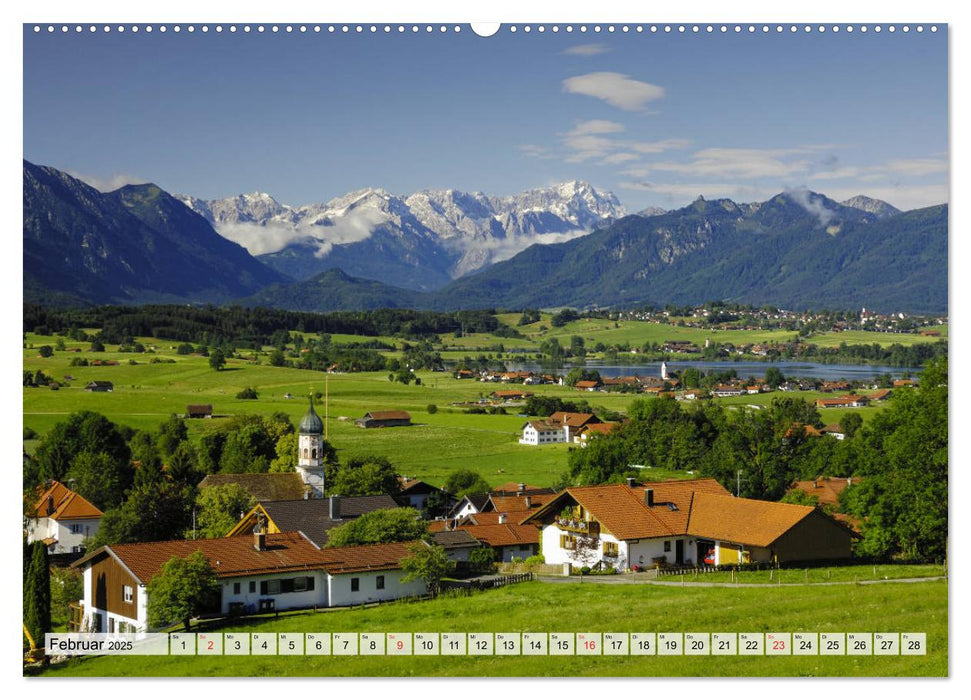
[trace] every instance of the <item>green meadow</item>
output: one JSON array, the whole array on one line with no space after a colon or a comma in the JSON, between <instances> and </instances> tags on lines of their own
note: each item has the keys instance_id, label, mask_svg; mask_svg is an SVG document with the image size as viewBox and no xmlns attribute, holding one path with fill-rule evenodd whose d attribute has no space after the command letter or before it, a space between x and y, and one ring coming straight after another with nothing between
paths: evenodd
<instances>
[{"instance_id":1,"label":"green meadow","mask_svg":"<svg viewBox=\"0 0 971 700\"><path fill-rule=\"evenodd\" d=\"M243 351L244 359L230 359L222 372L210 369L207 357L175 354L175 343L149 338L136 339L156 351L149 353L120 353L114 345L101 354L88 351L88 343L66 342L66 349L42 359L36 349L45 344L55 346L58 338L27 335L23 368L35 371L39 369L62 384L57 392L45 387L23 388L23 422L41 436L74 411L94 410L121 424L140 429L154 429L171 414L183 414L189 404L213 404L215 418L189 420L190 436L196 438L215 423L235 414L285 412L296 424L307 409L306 397L312 390L327 394L326 406L318 406L320 414L327 413L328 437L342 455L374 454L389 456L402 473L440 485L456 468L476 468L490 483L521 482L548 486L567 469L568 444L529 446L517 444L524 419L515 407L507 407L505 415L468 414L460 404L478 401L504 385L454 379L449 373L422 371L420 386L390 382L386 372L335 374L270 366L264 354ZM542 385L527 390L570 400L586 400L598 410L625 411L636 395L578 391L566 386ZM353 422L368 411L398 409L411 413L415 426L362 431ZM778 393L719 399L727 406L768 405ZM861 409L830 409L821 411L824 422L835 423L849 410L860 413L866 420L880 410L879 405ZM73 357L119 361L117 366L69 366ZM83 387L92 380L113 381L113 393L86 392ZM236 394L248 386L257 389L258 400L236 399ZM810 401L825 395L807 391L798 395ZM27 441L26 448L32 452L37 441ZM657 472L652 477L684 476Z\"/></svg>"},{"instance_id":2,"label":"green meadow","mask_svg":"<svg viewBox=\"0 0 971 700\"><path fill-rule=\"evenodd\" d=\"M212 631L233 632L616 632L926 632L928 654L921 656L289 656L97 657L67 661L43 672L48 677L109 676L355 676L359 677L444 676L699 676L743 677L754 676L904 676L945 677L948 673L947 581L823 586L792 585L773 588L705 588L635 584L619 585L537 582L533 581L463 597L444 597L429 601L391 603L375 607L289 614L278 617L238 621Z\"/></svg>"}]
</instances>

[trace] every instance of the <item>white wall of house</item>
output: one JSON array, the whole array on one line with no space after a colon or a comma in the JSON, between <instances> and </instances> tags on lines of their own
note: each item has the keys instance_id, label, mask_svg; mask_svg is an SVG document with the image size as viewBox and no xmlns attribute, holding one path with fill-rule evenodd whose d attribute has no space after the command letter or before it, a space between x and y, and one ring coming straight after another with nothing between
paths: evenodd
<instances>
[{"instance_id":1,"label":"white wall of house","mask_svg":"<svg viewBox=\"0 0 971 700\"><path fill-rule=\"evenodd\" d=\"M534 445L563 442L567 441L565 429L537 430L533 425L527 424L523 430L523 437L519 440L520 444L525 444Z\"/></svg>"},{"instance_id":2,"label":"white wall of house","mask_svg":"<svg viewBox=\"0 0 971 700\"><path fill-rule=\"evenodd\" d=\"M427 587L420 579L405 583L401 582L404 572L400 570L385 570L387 571L364 572L333 575L328 576L327 588L329 605L333 607L353 605L427 594ZM384 588L378 588L378 580L383 576ZM354 579L358 582L356 591L352 590Z\"/></svg>"},{"instance_id":3,"label":"white wall of house","mask_svg":"<svg viewBox=\"0 0 971 700\"><path fill-rule=\"evenodd\" d=\"M55 554L70 553L80 551L86 540L93 536L98 531L100 524L100 518L94 518L59 520L46 517L42 518L30 518L27 523L28 543L52 537L58 541L48 552Z\"/></svg>"},{"instance_id":4,"label":"white wall of house","mask_svg":"<svg viewBox=\"0 0 971 700\"><path fill-rule=\"evenodd\" d=\"M619 540L608 532L602 532L599 538L597 550L584 559L576 550L565 549L560 546L561 535L574 534L560 529L554 523L543 528L542 533L542 550L547 564L555 564L570 563L578 567L595 565L602 560L607 565L623 570L635 565L651 568L654 558L664 556L669 564L675 564L677 541L684 540L684 562L693 562L696 557L696 548L693 537L676 537L645 539L625 541ZM604 542L616 543L618 552L616 557L604 555ZM665 552L665 542L668 543L669 550Z\"/></svg>"},{"instance_id":5,"label":"white wall of house","mask_svg":"<svg viewBox=\"0 0 971 700\"><path fill-rule=\"evenodd\" d=\"M469 501L465 501L461 509L457 513L454 517L460 518L464 517L468 515L474 514L479 512L477 508Z\"/></svg>"},{"instance_id":6,"label":"white wall of house","mask_svg":"<svg viewBox=\"0 0 971 700\"><path fill-rule=\"evenodd\" d=\"M684 548L683 563L695 563L697 553L693 537L673 537L644 539L628 542L628 549L629 565L636 565L650 568L653 564L653 558L664 556L668 564L676 564L676 543L679 539L684 542ZM667 543L668 551L664 551Z\"/></svg>"},{"instance_id":7,"label":"white wall of house","mask_svg":"<svg viewBox=\"0 0 971 700\"><path fill-rule=\"evenodd\" d=\"M222 613L228 613L232 603L241 603L244 607L244 612L258 612L260 600L273 599L276 610L281 610L327 606L327 589L326 574L321 571L297 571L285 573L279 573L245 577L220 579L222 594ZM273 593L261 593L261 583L273 580L301 578L310 577L314 582L313 590Z\"/></svg>"}]
</instances>

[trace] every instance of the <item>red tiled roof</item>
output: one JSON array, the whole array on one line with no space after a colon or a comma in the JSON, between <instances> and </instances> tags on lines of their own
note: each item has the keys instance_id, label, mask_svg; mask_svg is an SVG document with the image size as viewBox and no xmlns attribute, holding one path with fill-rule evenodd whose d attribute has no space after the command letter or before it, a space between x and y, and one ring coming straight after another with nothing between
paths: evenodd
<instances>
[{"instance_id":1,"label":"red tiled roof","mask_svg":"<svg viewBox=\"0 0 971 700\"><path fill-rule=\"evenodd\" d=\"M410 420L411 418L410 414L405 411L392 410L388 411L372 411L367 413L365 417L369 417L376 420Z\"/></svg>"},{"instance_id":2,"label":"red tiled roof","mask_svg":"<svg viewBox=\"0 0 971 700\"><path fill-rule=\"evenodd\" d=\"M507 482L493 488L491 493L496 494L517 493L521 490L530 491L540 491L545 492L547 489L533 485L523 483L524 490L520 488L520 483L514 482Z\"/></svg>"},{"instance_id":3,"label":"red tiled roof","mask_svg":"<svg viewBox=\"0 0 971 700\"><path fill-rule=\"evenodd\" d=\"M323 569L332 574L352 573L356 572L390 570L401 568L400 563L402 559L411 556L409 549L416 542L396 542L350 547L323 549L318 552L318 557Z\"/></svg>"},{"instance_id":4,"label":"red tiled roof","mask_svg":"<svg viewBox=\"0 0 971 700\"><path fill-rule=\"evenodd\" d=\"M55 520L82 519L94 519L102 517L103 513L96 507L81 496L57 481L52 481L46 489L38 489L38 498L30 517L39 518L47 517Z\"/></svg>"},{"instance_id":5,"label":"red tiled roof","mask_svg":"<svg viewBox=\"0 0 971 700\"><path fill-rule=\"evenodd\" d=\"M584 426L580 432L581 435L596 434L608 434L621 424L617 422L606 422L604 423L593 424Z\"/></svg>"},{"instance_id":6,"label":"red tiled roof","mask_svg":"<svg viewBox=\"0 0 971 700\"><path fill-rule=\"evenodd\" d=\"M319 549L299 533L266 534L266 549L262 551L255 549L253 537L234 537L194 540L179 540L156 542L112 545L100 548L76 562L75 567L104 554L113 554L131 571L140 582L146 584L160 572L165 563L174 557L184 558L199 550L210 564L218 577L223 578L250 574L310 570L323 568Z\"/></svg>"},{"instance_id":7,"label":"red tiled roof","mask_svg":"<svg viewBox=\"0 0 971 700\"><path fill-rule=\"evenodd\" d=\"M583 380L575 382L575 388L594 388L600 385L600 383L596 381L592 380Z\"/></svg>"}]
</instances>

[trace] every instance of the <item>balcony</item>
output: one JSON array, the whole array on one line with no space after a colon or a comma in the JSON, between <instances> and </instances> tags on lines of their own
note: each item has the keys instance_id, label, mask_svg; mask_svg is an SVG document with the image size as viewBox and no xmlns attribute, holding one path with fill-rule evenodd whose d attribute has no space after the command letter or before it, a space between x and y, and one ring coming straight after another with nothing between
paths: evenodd
<instances>
[{"instance_id":1,"label":"balcony","mask_svg":"<svg viewBox=\"0 0 971 700\"><path fill-rule=\"evenodd\" d=\"M600 531L599 523L594 521L590 522L577 519L557 517L555 523L559 529L568 532L572 532L594 537L599 537Z\"/></svg>"}]
</instances>

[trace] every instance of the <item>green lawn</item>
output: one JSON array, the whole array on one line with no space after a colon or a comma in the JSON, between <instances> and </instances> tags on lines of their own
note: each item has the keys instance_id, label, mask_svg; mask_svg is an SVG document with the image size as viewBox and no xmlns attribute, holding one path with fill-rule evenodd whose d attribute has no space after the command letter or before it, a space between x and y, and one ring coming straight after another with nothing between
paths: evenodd
<instances>
[{"instance_id":1,"label":"green lawn","mask_svg":"<svg viewBox=\"0 0 971 700\"><path fill-rule=\"evenodd\" d=\"M926 632L927 656L665 656L477 657L473 656L239 657L105 657L76 660L48 669L46 676L588 676L946 676L948 672L947 582L943 581L909 584L798 586L774 588L691 588L633 585L526 583L464 597L390 604L371 608L297 614L233 624L217 631L276 632L830 632Z\"/></svg>"},{"instance_id":2,"label":"green lawn","mask_svg":"<svg viewBox=\"0 0 971 700\"><path fill-rule=\"evenodd\" d=\"M452 403L475 401L504 386L456 379L447 373L419 372L421 386L391 383L386 372L327 375L316 371L271 367L263 356L257 361L232 359L222 372L213 371L203 356L177 355L172 342L146 338L138 339L147 346L155 345L156 353L119 353L114 345L103 353L89 353L87 343L66 343L67 347L83 347L84 352L56 351L51 358L39 358L36 348L44 344L55 345L56 338L27 335L33 348L24 350L24 368L45 373L62 382L66 374L74 377L56 392L46 388L23 388L23 422L41 436L74 411L94 410L121 424L140 429L154 429L172 413L183 414L188 404L212 403L216 419L189 421L191 440L227 416L243 413L269 414L281 410L297 423L307 409L305 397L311 391L328 392L329 437L341 455L373 454L390 456L403 473L440 485L451 472L460 468L476 469L492 484L510 481L549 485L566 470L569 445L524 446L517 443L525 419L517 415L521 408L508 406L506 415L472 415ZM529 389L537 394L587 401L597 410L625 411L636 394L580 392L566 386L543 385ZM411 412L415 426L380 430L361 430L352 422L369 410L401 409ZM778 393L718 399L726 405L768 405ZM73 357L120 361L118 366L72 367L68 364ZM111 380L115 385L112 393L84 392L84 385L93 380ZM849 409L822 410L825 422L837 422ZM258 400L235 399L237 393L248 386L258 390ZM851 409L868 419L881 408ZM810 401L824 395L810 392L797 395ZM32 453L37 441L27 441L25 448ZM173 361L151 365L152 358ZM431 403L439 409L433 414L426 410Z\"/></svg>"},{"instance_id":3,"label":"green lawn","mask_svg":"<svg viewBox=\"0 0 971 700\"><path fill-rule=\"evenodd\" d=\"M812 568L808 569L788 569L734 572L724 571L691 574L684 577L684 582L701 583L781 584L848 582L913 578L927 578L946 575L946 569L942 565L868 565ZM678 574L671 578L663 576L661 580L682 581Z\"/></svg>"}]
</instances>

